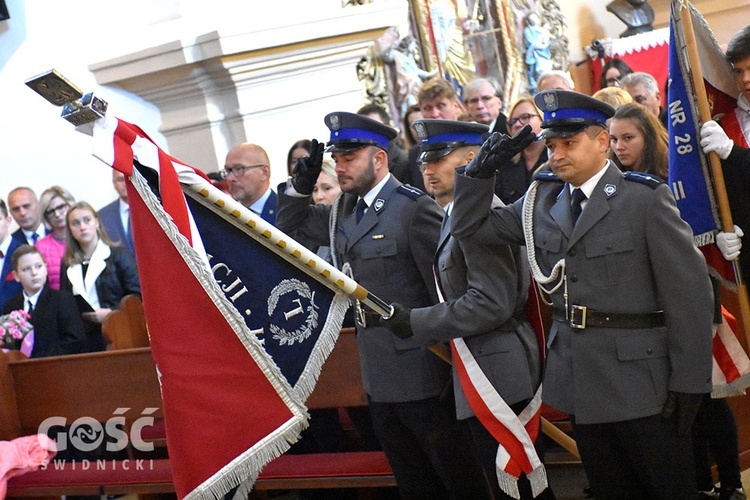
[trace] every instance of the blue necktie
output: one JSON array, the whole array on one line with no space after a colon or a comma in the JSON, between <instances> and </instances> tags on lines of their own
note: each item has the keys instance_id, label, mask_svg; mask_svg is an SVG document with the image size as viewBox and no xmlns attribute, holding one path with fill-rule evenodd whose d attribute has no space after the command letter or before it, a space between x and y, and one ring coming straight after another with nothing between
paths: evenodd
<instances>
[{"instance_id":1,"label":"blue necktie","mask_svg":"<svg viewBox=\"0 0 750 500\"><path fill-rule=\"evenodd\" d=\"M359 223L364 215L365 211L367 208L367 203L363 200L365 199L360 199L357 204L355 209L356 215L356 219L357 223Z\"/></svg>"},{"instance_id":2,"label":"blue necktie","mask_svg":"<svg viewBox=\"0 0 750 500\"><path fill-rule=\"evenodd\" d=\"M574 227L582 211L581 203L587 199L586 195L583 192L580 188L575 188L572 193L571 214Z\"/></svg>"},{"instance_id":3,"label":"blue necktie","mask_svg":"<svg viewBox=\"0 0 750 500\"><path fill-rule=\"evenodd\" d=\"M34 232L32 235L32 245L36 245L35 244L39 238L39 237L38 233Z\"/></svg>"}]
</instances>

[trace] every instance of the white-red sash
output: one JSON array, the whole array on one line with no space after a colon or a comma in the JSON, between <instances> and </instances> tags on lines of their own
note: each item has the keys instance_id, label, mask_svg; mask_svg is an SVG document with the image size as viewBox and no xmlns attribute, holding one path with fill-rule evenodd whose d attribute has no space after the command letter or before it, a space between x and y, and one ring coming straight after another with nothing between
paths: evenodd
<instances>
[{"instance_id":1,"label":"white-red sash","mask_svg":"<svg viewBox=\"0 0 750 500\"><path fill-rule=\"evenodd\" d=\"M541 412L541 383L533 398L521 413L517 416L499 394L484 373L462 338L451 340L453 363L464 393L471 408L479 420L499 444L495 462L498 484L502 491L514 498L519 499L518 479L523 472L529 480L533 497L537 496L548 487L546 471L534 448L534 443L539 431ZM441 302L445 301L436 275L437 292Z\"/></svg>"}]
</instances>

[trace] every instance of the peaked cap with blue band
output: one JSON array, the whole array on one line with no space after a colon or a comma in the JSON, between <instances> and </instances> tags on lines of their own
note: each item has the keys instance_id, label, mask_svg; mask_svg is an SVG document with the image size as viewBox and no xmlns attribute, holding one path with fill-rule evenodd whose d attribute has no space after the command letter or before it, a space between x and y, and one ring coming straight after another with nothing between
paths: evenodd
<instances>
[{"instance_id":1,"label":"peaked cap with blue band","mask_svg":"<svg viewBox=\"0 0 750 500\"><path fill-rule=\"evenodd\" d=\"M417 163L429 163L434 162L449 154L460 147L483 144L489 130L488 126L483 124L450 120L426 119L428 120L417 120L412 124L420 141L420 155Z\"/></svg>"},{"instance_id":2,"label":"peaked cap with blue band","mask_svg":"<svg viewBox=\"0 0 750 500\"><path fill-rule=\"evenodd\" d=\"M606 121L613 116L615 111L613 107L602 101L578 92L561 90L546 90L535 95L534 100L536 104L544 114L540 138L545 139L557 137L570 137L581 132L591 125L598 125L606 129Z\"/></svg>"},{"instance_id":3,"label":"peaked cap with blue band","mask_svg":"<svg viewBox=\"0 0 750 500\"><path fill-rule=\"evenodd\" d=\"M324 120L331 133L330 140L325 152L351 152L371 145L387 150L391 140L399 134L396 130L373 119L357 114L346 112L334 112L327 115Z\"/></svg>"}]
</instances>

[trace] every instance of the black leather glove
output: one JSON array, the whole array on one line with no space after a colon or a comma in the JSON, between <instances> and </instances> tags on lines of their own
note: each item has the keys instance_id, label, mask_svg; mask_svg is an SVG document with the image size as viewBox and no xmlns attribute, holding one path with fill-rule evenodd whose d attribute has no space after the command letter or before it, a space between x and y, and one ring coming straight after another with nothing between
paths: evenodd
<instances>
[{"instance_id":1,"label":"black leather glove","mask_svg":"<svg viewBox=\"0 0 750 500\"><path fill-rule=\"evenodd\" d=\"M393 303L394 312L390 318L386 319L381 317L379 322L381 326L383 326L391 330L394 334L400 338L405 339L413 336L413 332L411 328L410 317L411 309L397 303Z\"/></svg>"},{"instance_id":2,"label":"black leather glove","mask_svg":"<svg viewBox=\"0 0 750 500\"><path fill-rule=\"evenodd\" d=\"M677 435L683 436L691 432L693 424L703 400L705 394L701 393L686 393L670 391L669 390L667 400L662 410L661 414L663 418L669 419L674 416L677 420Z\"/></svg>"},{"instance_id":3,"label":"black leather glove","mask_svg":"<svg viewBox=\"0 0 750 500\"><path fill-rule=\"evenodd\" d=\"M325 147L324 143L320 143L314 138L311 142L311 151L310 156L299 158L293 170L292 184L297 193L304 195L311 195L322 168L323 153Z\"/></svg>"},{"instance_id":4,"label":"black leather glove","mask_svg":"<svg viewBox=\"0 0 750 500\"><path fill-rule=\"evenodd\" d=\"M493 177L498 169L533 142L536 138L530 125L527 125L512 137L494 132L484 143L478 152L465 169L465 173L470 177L474 177L484 179Z\"/></svg>"}]
</instances>

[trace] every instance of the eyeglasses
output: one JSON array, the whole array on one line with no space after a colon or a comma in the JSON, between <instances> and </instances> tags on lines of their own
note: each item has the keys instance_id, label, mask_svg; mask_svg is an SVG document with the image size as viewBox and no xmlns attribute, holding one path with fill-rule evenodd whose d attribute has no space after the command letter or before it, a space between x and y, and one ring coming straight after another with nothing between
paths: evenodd
<instances>
[{"instance_id":1,"label":"eyeglasses","mask_svg":"<svg viewBox=\"0 0 750 500\"><path fill-rule=\"evenodd\" d=\"M47 218L58 215L63 215L67 212L69 208L69 204L63 204L65 205L60 205L56 207L52 208L49 209L44 212L44 216Z\"/></svg>"},{"instance_id":2,"label":"eyeglasses","mask_svg":"<svg viewBox=\"0 0 750 500\"><path fill-rule=\"evenodd\" d=\"M606 81L607 85L610 86L620 86L620 82L619 78L607 78Z\"/></svg>"},{"instance_id":3,"label":"eyeglasses","mask_svg":"<svg viewBox=\"0 0 750 500\"><path fill-rule=\"evenodd\" d=\"M484 103L487 103L497 96L493 95L483 95L485 96L478 97L474 97L467 100L467 104L473 105L477 104L480 100Z\"/></svg>"},{"instance_id":4,"label":"eyeglasses","mask_svg":"<svg viewBox=\"0 0 750 500\"><path fill-rule=\"evenodd\" d=\"M539 117L539 114L533 114L525 113L516 118L508 121L508 126L512 127L518 124L525 125L529 123L532 117Z\"/></svg>"},{"instance_id":5,"label":"eyeglasses","mask_svg":"<svg viewBox=\"0 0 750 500\"><path fill-rule=\"evenodd\" d=\"M220 176L224 179L233 174L237 178L242 177L248 170L268 166L264 164L257 164L255 165L245 166L241 166L226 168L219 171Z\"/></svg>"}]
</instances>

